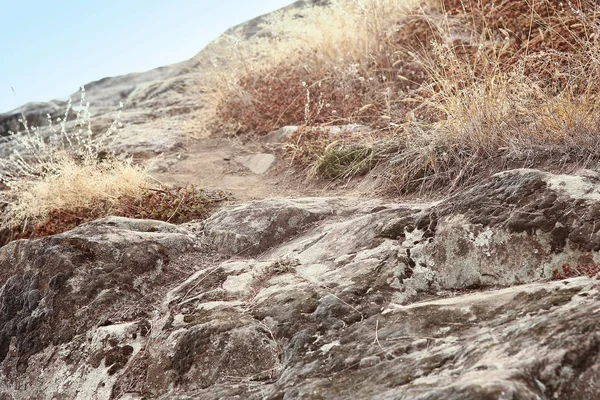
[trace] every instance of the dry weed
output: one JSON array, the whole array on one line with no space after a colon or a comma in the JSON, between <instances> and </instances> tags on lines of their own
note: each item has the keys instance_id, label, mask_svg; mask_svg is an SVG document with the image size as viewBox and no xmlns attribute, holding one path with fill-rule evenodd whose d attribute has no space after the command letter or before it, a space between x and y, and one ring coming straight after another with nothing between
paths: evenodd
<instances>
[{"instance_id":1,"label":"dry weed","mask_svg":"<svg viewBox=\"0 0 600 400\"><path fill-rule=\"evenodd\" d=\"M67 211L85 208L93 208L106 212L115 207L124 197L133 198L139 198L150 183L149 177L143 168L134 165L128 161L119 161L113 160L102 162L91 160L77 161L67 157L45 164L49 171L36 179L28 180L24 179L13 182L10 187L10 192L6 196L13 196L4 224L4 228L19 225L36 224L47 218L53 210Z\"/></svg>"},{"instance_id":2,"label":"dry weed","mask_svg":"<svg viewBox=\"0 0 600 400\"><path fill-rule=\"evenodd\" d=\"M44 128L30 127L24 117L21 121L24 130L10 136L12 153L7 159L0 160L0 182L5 186L0 192L0 204L2 211L0 222L0 246L15 238L28 238L59 233L85 222L110 215L116 215L134 218L151 218L177 223L206 217L213 204L227 198L227 194L220 192L207 192L191 186L184 188L151 188L152 182L144 167L134 164L131 159L118 157L110 152L109 147L120 124L118 116L106 132L92 133L89 109L89 104L85 102L85 92L82 88L80 105L75 109L76 117L74 121L68 121L72 108L70 101L63 117L55 121L48 117L48 126Z\"/></svg>"},{"instance_id":3,"label":"dry weed","mask_svg":"<svg viewBox=\"0 0 600 400\"><path fill-rule=\"evenodd\" d=\"M361 123L391 136L381 140L395 141L394 151L378 153L377 161L387 157L390 167L388 179L393 187L405 191L458 188L487 173L514 166L567 165L591 166L600 160L599 142L600 118L600 6L593 0L546 0L526 1L462 0L339 0L326 7L314 7L304 11L273 16L263 27L263 34L250 40L233 40L227 51L219 55L220 68L212 69L212 86L217 116L237 132L267 133L284 125L324 126ZM374 147L357 147L352 139L330 145L335 139L309 134L301 138L293 136L287 147L294 161L309 164L322 176L338 178L365 171L355 165L360 160L370 159Z\"/></svg>"},{"instance_id":4,"label":"dry weed","mask_svg":"<svg viewBox=\"0 0 600 400\"><path fill-rule=\"evenodd\" d=\"M123 196L131 197L140 196L148 182L149 177L143 168L132 164L130 160L117 158L107 150L120 124L119 114L106 132L96 133L92 132L89 104L85 102L85 89L81 88L80 104L74 111L70 101L63 117L54 121L48 116L48 126L44 128L30 127L24 117L21 121L24 131L13 133L11 145L12 153L7 159L0 160L0 181L6 186L6 190L0 191L0 201L5 204L0 225L4 229L38 223L46 218L52 210L68 211L83 208L107 207L116 203ZM68 121L72 111L77 115L74 121Z\"/></svg>"},{"instance_id":5,"label":"dry weed","mask_svg":"<svg viewBox=\"0 0 600 400\"><path fill-rule=\"evenodd\" d=\"M220 119L231 124L240 132L265 133L284 125L361 122L379 126L388 126L390 118L388 114L398 112L404 106L393 100L394 94L387 83L393 81L403 90L414 84L405 76L397 77L393 64L399 60L387 44L399 22L417 2L412 0L340 0L327 7L312 7L302 11L301 19L296 12L276 14L263 26L264 34L249 41L229 37L231 45L220 44L231 51L228 55L213 58L215 65L208 80L212 83L217 113Z\"/></svg>"}]
</instances>

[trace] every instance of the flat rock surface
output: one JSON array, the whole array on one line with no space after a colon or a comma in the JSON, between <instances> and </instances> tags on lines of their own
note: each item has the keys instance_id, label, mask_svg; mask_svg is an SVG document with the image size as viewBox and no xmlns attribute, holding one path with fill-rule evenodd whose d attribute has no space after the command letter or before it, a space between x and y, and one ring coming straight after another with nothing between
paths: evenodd
<instances>
[{"instance_id":1,"label":"flat rock surface","mask_svg":"<svg viewBox=\"0 0 600 400\"><path fill-rule=\"evenodd\" d=\"M255 174L261 175L268 171L271 166L272 166L276 159L275 155L271 154L263 153L254 154L237 157L236 160L241 164L246 167Z\"/></svg>"}]
</instances>

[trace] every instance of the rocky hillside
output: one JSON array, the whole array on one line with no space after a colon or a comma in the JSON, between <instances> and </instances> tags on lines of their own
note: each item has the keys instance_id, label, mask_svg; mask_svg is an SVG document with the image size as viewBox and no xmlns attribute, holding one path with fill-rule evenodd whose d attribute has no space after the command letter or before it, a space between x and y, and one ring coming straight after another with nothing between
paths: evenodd
<instances>
[{"instance_id":1,"label":"rocky hillside","mask_svg":"<svg viewBox=\"0 0 600 400\"><path fill-rule=\"evenodd\" d=\"M547 168L505 168L525 164L542 156L526 152L510 159L486 152L500 173L482 170L467 185L458 177L440 174L450 191L420 191L417 184L438 166L432 161L414 174L413 191L401 190L384 196L378 187L390 179L381 165L341 180L316 179L321 170L299 170L296 161L318 150L329 150L348 136L381 133L372 125L319 126L320 132L333 141L326 145L307 127L283 127L262 136L220 136L229 124L207 136L198 115L213 105L197 84L208 49L192 60L146 72L104 79L86 85L86 100L92 103L91 125L101 131L111 124L121 101L124 127L118 130L110 150L146 164L153 179L167 186L193 184L230 193L203 219L173 225L172 214L164 221L107 216L58 234L11 241L0 248L0 400L39 399L381 399L458 400L469 399L600 399L600 173L592 169L578 169L576 146L554 157L544 153ZM60 116L66 104L55 102L46 105L32 104L0 116L0 136L18 128L18 115L24 113L32 125L43 125L47 115ZM261 36L264 16L227 31L249 39ZM300 20L308 5L326 6L328 2L298 1L285 9ZM396 165L416 164L422 158L406 159L409 149L389 156ZM12 154L14 142L5 137L0 143L0 158ZM428 160L449 160L443 148L435 147ZM336 162L320 166L339 166L352 153L335 153ZM381 156L371 148L370 159Z\"/></svg>"},{"instance_id":2,"label":"rocky hillside","mask_svg":"<svg viewBox=\"0 0 600 400\"><path fill-rule=\"evenodd\" d=\"M266 199L225 208L204 222L178 226L149 220L103 219L51 237L11 243L0 250L0 280L4 282L0 297L0 354L2 398L161 399L348 399L591 399L600 397L599 289L597 257L600 241L596 225L600 195L600 174L588 172L575 176L555 175L534 170L512 170L494 176L479 185L440 202L412 204L353 198Z\"/></svg>"}]
</instances>

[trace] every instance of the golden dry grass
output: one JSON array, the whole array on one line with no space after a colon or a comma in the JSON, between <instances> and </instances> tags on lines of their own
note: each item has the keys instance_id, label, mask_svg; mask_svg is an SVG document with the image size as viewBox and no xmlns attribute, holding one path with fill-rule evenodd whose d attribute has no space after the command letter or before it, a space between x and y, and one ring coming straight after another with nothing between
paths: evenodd
<instances>
[{"instance_id":1,"label":"golden dry grass","mask_svg":"<svg viewBox=\"0 0 600 400\"><path fill-rule=\"evenodd\" d=\"M285 125L325 126L361 122L388 136L381 140L395 141L396 151L388 151L388 180L393 188L405 191L460 187L485 174L509 167L594 167L600 160L599 141L600 121L600 7L592 0L563 1L553 0L520 1L464 0L333 0L331 7L314 7L302 12L303 18L295 18L295 13L275 16L263 26L265 35L248 41L237 40L220 59L223 63L212 79L216 116L235 131L262 134ZM312 171L319 170L318 162L344 160L328 169L345 178L354 171L365 173L366 167L338 171L348 160L348 149L356 149L344 143L329 148L324 142L318 155L311 157ZM365 154L370 150L364 148L350 154Z\"/></svg>"},{"instance_id":2,"label":"golden dry grass","mask_svg":"<svg viewBox=\"0 0 600 400\"><path fill-rule=\"evenodd\" d=\"M69 210L92 209L99 214L110 214L110 210L120 204L123 198L137 199L141 197L150 183L149 177L144 169L127 161L117 161L99 162L95 160L88 160L79 161L64 157L44 166L49 172L42 175L37 179L21 179L13 182L7 195L12 197L8 212L2 224L4 228L9 228L19 225L29 225L38 223L46 219L54 211L68 212Z\"/></svg>"},{"instance_id":3,"label":"golden dry grass","mask_svg":"<svg viewBox=\"0 0 600 400\"><path fill-rule=\"evenodd\" d=\"M115 157L107 150L119 124L119 115L106 132L97 133L91 132L89 105L85 103L85 92L82 87L80 106L73 121L68 121L71 108L70 101L64 116L56 121L49 120L45 128L29 127L24 117L22 121L23 131L13 134L11 146L12 153L8 158L0 160L0 181L5 189L0 191L0 204L2 211L0 218L0 229L26 228L48 219L52 212L69 213L84 209L96 214L109 214L111 209L124 198L138 199L142 197L148 185L150 178L143 167L135 165L129 160Z\"/></svg>"},{"instance_id":4,"label":"golden dry grass","mask_svg":"<svg viewBox=\"0 0 600 400\"><path fill-rule=\"evenodd\" d=\"M383 46L399 20L411 12L411 8L419 3L415 0L391 0L369 1L342 0L333 2L330 7L311 7L301 11L276 13L263 25L264 33L247 41L233 34L224 37L206 50L213 65L203 66L207 91L214 96L210 104L215 105L215 113L222 122L229 123L236 131L264 133L283 125L304 123L311 124L332 123L336 124L361 121L377 124L383 123L380 117L391 109L391 94L386 91L396 56ZM410 81L404 81L402 86L410 86Z\"/></svg>"}]
</instances>

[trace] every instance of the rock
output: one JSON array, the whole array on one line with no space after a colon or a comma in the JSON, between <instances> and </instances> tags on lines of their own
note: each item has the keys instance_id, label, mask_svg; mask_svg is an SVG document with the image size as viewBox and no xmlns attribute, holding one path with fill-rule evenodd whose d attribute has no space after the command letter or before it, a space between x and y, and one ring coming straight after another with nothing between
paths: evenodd
<instances>
[{"instance_id":1,"label":"rock","mask_svg":"<svg viewBox=\"0 0 600 400\"><path fill-rule=\"evenodd\" d=\"M264 36L269 34L268 30L265 33L265 22L273 15L270 13L265 15L259 16L250 20L230 28L224 33L220 39L231 37L243 37L246 41L256 36ZM329 4L329 0L298 0L274 12L291 11L295 12L296 18L302 18L302 12L316 6L324 6Z\"/></svg>"},{"instance_id":2,"label":"rock","mask_svg":"<svg viewBox=\"0 0 600 400\"><path fill-rule=\"evenodd\" d=\"M23 124L18 120L22 120L24 115L29 127L41 127L47 125L47 116L49 113L53 120L63 115L65 111L67 102L63 101L55 100L47 103L29 103L11 111L0 114L0 137L9 135L9 132L18 132L23 130Z\"/></svg>"},{"instance_id":3,"label":"rock","mask_svg":"<svg viewBox=\"0 0 600 400\"><path fill-rule=\"evenodd\" d=\"M311 129L317 129L320 131L325 132L332 138L341 133L354 133L358 134L371 132L372 128L364 125L356 124L345 124L347 125L317 127ZM260 141L266 144L277 144L287 142L291 137L300 128L297 126L285 126L269 133L260 138Z\"/></svg>"},{"instance_id":4,"label":"rock","mask_svg":"<svg viewBox=\"0 0 600 400\"><path fill-rule=\"evenodd\" d=\"M128 360L140 350L140 338L148 333L148 321L152 319L151 299L160 295L163 286L174 279L180 279L190 272L171 268L168 261L173 257L192 248L193 236L176 226L162 222L110 217L80 226L69 232L39 239L14 241L0 249L0 361L3 377L0 381L0 393L19 393L19 398L44 398L48 392L70 398L108 398L115 379L115 373L126 366ZM74 378L82 386L70 387ZM53 362L52 368L45 368L48 362Z\"/></svg>"},{"instance_id":5,"label":"rock","mask_svg":"<svg viewBox=\"0 0 600 400\"><path fill-rule=\"evenodd\" d=\"M235 160L247 168L255 174L261 175L268 171L275 161L276 157L272 154L259 153L257 154L248 155L236 157Z\"/></svg>"},{"instance_id":6,"label":"rock","mask_svg":"<svg viewBox=\"0 0 600 400\"><path fill-rule=\"evenodd\" d=\"M300 199L264 200L253 202L218 212L204 222L204 231L210 242L214 244L219 251L230 254L257 254L286 240L296 235L312 223L321 220L338 212L337 208L344 203L338 199L308 199Z\"/></svg>"},{"instance_id":7,"label":"rock","mask_svg":"<svg viewBox=\"0 0 600 400\"><path fill-rule=\"evenodd\" d=\"M48 238L14 242L0 249L0 398L201 399L241 398L260 399L332 398L415 399L591 399L600 397L600 281L594 276L598 271L600 227L594 225L600 205L600 182L595 174L559 175L533 170L515 170L498 174L443 201L418 204L389 204L361 199L321 198L262 200L222 209L202 224L186 224L185 228L159 222L109 218Z\"/></svg>"},{"instance_id":8,"label":"rock","mask_svg":"<svg viewBox=\"0 0 600 400\"><path fill-rule=\"evenodd\" d=\"M411 255L416 263L435 272L439 287L446 289L477 287L484 285L510 285L529 282L552 276L552 270L564 264L595 264L600 246L600 237L596 223L600 210L600 188L595 180L584 176L555 175L535 170L514 170L497 174L487 181L469 191L457 195L441 204L419 223L423 228L415 230L429 236L428 230L433 236L415 246L411 251Z\"/></svg>"},{"instance_id":9,"label":"rock","mask_svg":"<svg viewBox=\"0 0 600 400\"><path fill-rule=\"evenodd\" d=\"M103 134L117 117L121 102L124 106L120 115L124 128L116 131L114 143L110 143L110 149L118 153L126 153L137 157L171 151L182 146L181 142L188 139L181 125L190 118L188 114L203 107L194 89L197 85L195 76L192 71L199 66L199 59L193 58L186 61L144 72L105 78L85 84L85 101L90 103L91 122L92 130L96 135ZM63 118L67 107L67 101L54 100L47 103L29 103L12 111L0 115L0 137L8 135L8 131L23 131L23 126L18 121L24 115L30 127L37 126L48 132L47 114L50 114L55 124L57 116ZM0 157L10 154L13 146L0 140ZM72 109L69 115L67 132L72 132L76 112ZM77 92L70 96L74 105L78 105L81 94ZM173 131L169 131L173 127L177 128Z\"/></svg>"},{"instance_id":10,"label":"rock","mask_svg":"<svg viewBox=\"0 0 600 400\"><path fill-rule=\"evenodd\" d=\"M586 277L567 282L533 284L495 291L422 302L390 309L345 329L343 333L315 335L303 349L285 368L279 379L268 391L269 399L285 393L282 398L313 398L438 399L527 398L596 398L600 392L590 377L598 375L598 323L593 315L594 307L598 306L597 292L597 284ZM335 339L341 343L330 349L326 357L317 357L320 343L327 343Z\"/></svg>"},{"instance_id":11,"label":"rock","mask_svg":"<svg viewBox=\"0 0 600 400\"><path fill-rule=\"evenodd\" d=\"M277 144L286 142L290 138L294 132L295 132L300 128L297 126L284 126L277 130L271 132L261 137L260 141L266 144Z\"/></svg>"}]
</instances>

